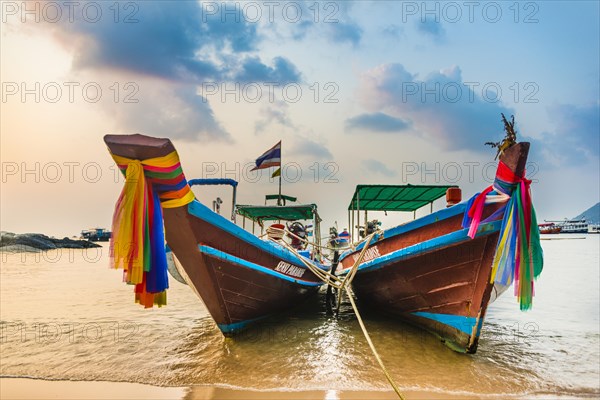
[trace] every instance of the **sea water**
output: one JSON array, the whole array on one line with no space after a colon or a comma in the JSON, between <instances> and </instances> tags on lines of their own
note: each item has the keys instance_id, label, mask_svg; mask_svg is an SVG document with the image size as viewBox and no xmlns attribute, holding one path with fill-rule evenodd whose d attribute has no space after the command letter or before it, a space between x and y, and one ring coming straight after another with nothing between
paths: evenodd
<instances>
[{"instance_id":1,"label":"sea water","mask_svg":"<svg viewBox=\"0 0 600 400\"><path fill-rule=\"evenodd\" d=\"M4 377L28 377L42 379L133 382L164 386L208 385L263 390L391 390L367 345L348 302L343 302L340 317L327 315L322 293L287 314L272 318L232 338L224 338L201 302L189 288L171 279L167 307L144 309L133 303L132 287L122 284L122 271L109 269L108 250L107 246L98 249L53 251L44 253L1 254L0 283L0 375ZM544 270L538 281L532 310L521 313L511 288L489 308L476 355L457 354L423 331L365 309L362 315L371 336L389 371L403 390L423 390L451 394L529 397L536 396L587 398L600 398L600 374L599 269L600 235L582 235L583 240L567 235L552 235L555 240L542 241L545 258Z\"/></svg>"}]
</instances>

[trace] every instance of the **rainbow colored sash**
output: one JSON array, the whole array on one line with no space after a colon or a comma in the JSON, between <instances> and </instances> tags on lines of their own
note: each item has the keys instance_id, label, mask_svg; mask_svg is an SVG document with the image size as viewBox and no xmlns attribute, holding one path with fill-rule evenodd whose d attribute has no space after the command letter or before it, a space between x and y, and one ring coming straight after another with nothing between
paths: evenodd
<instances>
[{"instance_id":1,"label":"rainbow colored sash","mask_svg":"<svg viewBox=\"0 0 600 400\"><path fill-rule=\"evenodd\" d=\"M182 171L177 152L175 151L165 156L140 161L110 154L126 178L125 184L116 204L112 224L112 236L110 245L111 267L124 269L123 282L134 285L135 301L148 309L155 304L159 306L166 305L166 291L168 283L162 208L171 208L183 206L193 201L195 197L188 184Z\"/></svg>"},{"instance_id":2,"label":"rainbow colored sash","mask_svg":"<svg viewBox=\"0 0 600 400\"><path fill-rule=\"evenodd\" d=\"M470 199L467 205L463 220L463 228L469 228L468 236L474 238L480 223L496 219L503 213L503 219L500 231L500 236L493 262L490 283L497 283L507 286L515 281L514 290L520 304L520 310L526 310L531 308L534 294L534 279L539 276L543 268L543 256L535 210L532 203L530 187L531 181L525 178L515 175L510 168L500 160L498 167L494 184ZM485 205L494 202L505 202L506 204L483 221L481 219Z\"/></svg>"}]
</instances>

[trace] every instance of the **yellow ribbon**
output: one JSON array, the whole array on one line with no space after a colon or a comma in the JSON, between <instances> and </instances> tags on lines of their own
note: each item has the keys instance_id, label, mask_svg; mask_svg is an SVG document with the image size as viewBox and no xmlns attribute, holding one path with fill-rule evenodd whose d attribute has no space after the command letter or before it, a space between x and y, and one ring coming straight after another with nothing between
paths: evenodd
<instances>
[{"instance_id":1,"label":"yellow ribbon","mask_svg":"<svg viewBox=\"0 0 600 400\"><path fill-rule=\"evenodd\" d=\"M143 160L131 159L110 153L115 162L120 165L127 165L125 173L125 184L116 205L113 220L113 233L112 244L113 266L117 268L123 268L125 272L124 280L131 284L139 284L143 282L144 264L145 204L153 199L144 199L147 195L147 183L144 173L144 166L163 168L171 167L179 163L178 152L174 151L167 155ZM182 190L181 198L161 200L161 207L166 208L174 208L186 205L193 201L195 197L188 185L186 190Z\"/></svg>"},{"instance_id":2,"label":"yellow ribbon","mask_svg":"<svg viewBox=\"0 0 600 400\"><path fill-rule=\"evenodd\" d=\"M131 159L110 153L113 159L117 164L124 165L128 165L127 170L129 170L132 162L140 172L143 171L143 165L154 167L165 168L170 167L180 162L180 161L177 151L174 151L165 156L152 158L144 160ZM180 198L161 201L161 206L164 208L177 208L188 204L195 200L195 197L188 185L188 191Z\"/></svg>"},{"instance_id":3,"label":"yellow ribbon","mask_svg":"<svg viewBox=\"0 0 600 400\"><path fill-rule=\"evenodd\" d=\"M195 198L194 194L190 189L184 196L178 199L172 199L165 201L161 201L161 206L164 208L175 208L183 206L188 204L192 202Z\"/></svg>"},{"instance_id":4,"label":"yellow ribbon","mask_svg":"<svg viewBox=\"0 0 600 400\"><path fill-rule=\"evenodd\" d=\"M135 161L139 162L143 165L151 166L156 167L161 167L163 168L172 166L176 164L180 161L177 153L178 152L174 151L165 156L152 158L144 160L139 160L131 159L124 157L112 154L111 155L117 164L125 165Z\"/></svg>"},{"instance_id":5,"label":"yellow ribbon","mask_svg":"<svg viewBox=\"0 0 600 400\"><path fill-rule=\"evenodd\" d=\"M506 228L502 233L501 238L498 244L492 265L493 266L489 282L493 284L498 271L500 265L505 265L507 261L506 259L505 248L507 247L510 235L513 228L513 210L514 209L510 208L509 213L507 220ZM509 276L508 285L513 281Z\"/></svg>"},{"instance_id":6,"label":"yellow ribbon","mask_svg":"<svg viewBox=\"0 0 600 400\"><path fill-rule=\"evenodd\" d=\"M123 268L126 272L125 279L128 283L135 284L141 283L143 279L144 254L143 250L144 236L144 198L146 190L146 181L143 175L143 168L139 160L130 160L126 172L126 181L116 206L113 224L119 227L114 231L112 240L113 260L114 268Z\"/></svg>"}]
</instances>

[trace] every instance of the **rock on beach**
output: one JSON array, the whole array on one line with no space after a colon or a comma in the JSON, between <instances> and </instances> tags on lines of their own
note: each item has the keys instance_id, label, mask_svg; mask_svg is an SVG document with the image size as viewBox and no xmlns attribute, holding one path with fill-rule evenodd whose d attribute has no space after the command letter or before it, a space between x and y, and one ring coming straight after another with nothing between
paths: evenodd
<instances>
[{"instance_id":1,"label":"rock on beach","mask_svg":"<svg viewBox=\"0 0 600 400\"><path fill-rule=\"evenodd\" d=\"M51 237L38 233L14 234L16 233L2 231L0 234L0 251L7 252L33 252L58 249L62 248L75 249L93 248L102 246L87 240L76 240L65 237L61 239Z\"/></svg>"}]
</instances>

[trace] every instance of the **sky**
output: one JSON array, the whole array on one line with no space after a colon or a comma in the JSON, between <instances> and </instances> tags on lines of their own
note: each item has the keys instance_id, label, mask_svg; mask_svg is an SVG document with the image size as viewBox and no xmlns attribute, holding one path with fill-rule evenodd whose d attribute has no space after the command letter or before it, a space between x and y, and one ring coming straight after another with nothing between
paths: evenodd
<instances>
[{"instance_id":1,"label":"sky","mask_svg":"<svg viewBox=\"0 0 600 400\"><path fill-rule=\"evenodd\" d=\"M501 115L515 116L519 140L532 142L527 171L539 220L573 217L600 201L600 103L599 4L595 1L452 2L392 1L253 1L237 2L155 1L1 1L0 66L0 155L2 170L0 197L0 229L70 237L91 226L109 227L114 206L123 183L101 138L108 133L139 133L172 139L179 152L187 178L232 178L239 181L238 204L263 204L265 194L277 193L277 181L269 178L271 171L248 172L257 156L282 140L283 192L304 203L317 203L323 221L322 231L337 222L339 228L347 227L347 207L357 184L458 184L465 200L491 184L495 169L495 150L483 143L500 141L504 137ZM224 200L223 214L230 214L230 189L223 187L193 189L199 200L210 206L217 196ZM410 219L412 215L371 213L388 227ZM438 200L433 209L445 207L444 200Z\"/></svg>"}]
</instances>

